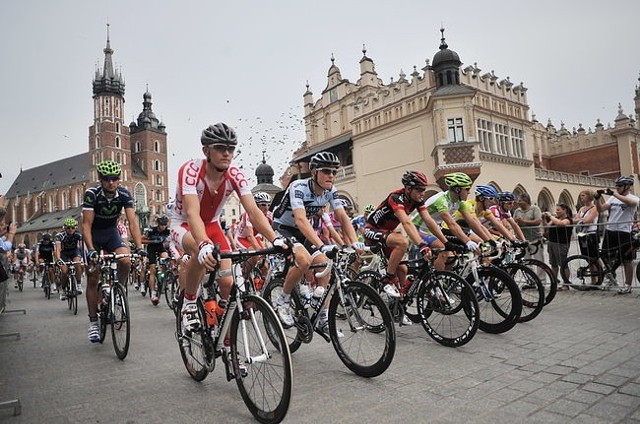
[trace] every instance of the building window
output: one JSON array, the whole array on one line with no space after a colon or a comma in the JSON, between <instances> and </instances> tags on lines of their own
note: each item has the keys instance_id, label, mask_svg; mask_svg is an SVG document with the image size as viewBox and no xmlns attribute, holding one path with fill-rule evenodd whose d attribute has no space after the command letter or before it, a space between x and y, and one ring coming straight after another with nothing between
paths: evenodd
<instances>
[{"instance_id":1,"label":"building window","mask_svg":"<svg viewBox=\"0 0 640 424\"><path fill-rule=\"evenodd\" d=\"M136 183L134 190L134 197L135 201L136 209L139 210L147 206L146 197L147 199L146 193L146 189L143 183L138 182L140 183Z\"/></svg>"},{"instance_id":2,"label":"building window","mask_svg":"<svg viewBox=\"0 0 640 424\"><path fill-rule=\"evenodd\" d=\"M460 142L464 141L464 133L463 129L462 118L447 119L448 129L448 139L450 143L456 142Z\"/></svg>"},{"instance_id":3,"label":"building window","mask_svg":"<svg viewBox=\"0 0 640 424\"><path fill-rule=\"evenodd\" d=\"M95 139L95 149L101 148L100 147L100 143L99 136L96 136Z\"/></svg>"},{"instance_id":4,"label":"building window","mask_svg":"<svg viewBox=\"0 0 640 424\"><path fill-rule=\"evenodd\" d=\"M154 141L154 151L159 153L160 151L160 145L159 141L155 140L157 141Z\"/></svg>"},{"instance_id":5,"label":"building window","mask_svg":"<svg viewBox=\"0 0 640 424\"><path fill-rule=\"evenodd\" d=\"M338 100L338 97L337 88L334 88L330 90L329 95L330 99L330 103L334 102L334 101Z\"/></svg>"},{"instance_id":6,"label":"building window","mask_svg":"<svg viewBox=\"0 0 640 424\"><path fill-rule=\"evenodd\" d=\"M118 152L116 152L115 155L115 162L120 164L122 163L121 160L121 154Z\"/></svg>"},{"instance_id":7,"label":"building window","mask_svg":"<svg viewBox=\"0 0 640 424\"><path fill-rule=\"evenodd\" d=\"M141 142L137 141L135 143L135 153L140 152L141 148L140 150L140 143Z\"/></svg>"},{"instance_id":8,"label":"building window","mask_svg":"<svg viewBox=\"0 0 640 424\"><path fill-rule=\"evenodd\" d=\"M494 124L494 131L496 142L496 153L505 156L509 156L509 151L508 128L506 125L498 124Z\"/></svg>"},{"instance_id":9,"label":"building window","mask_svg":"<svg viewBox=\"0 0 640 424\"><path fill-rule=\"evenodd\" d=\"M510 129L511 139L511 151L514 156L521 158L525 158L526 155L524 141L524 133L522 129L512 128Z\"/></svg>"},{"instance_id":10,"label":"building window","mask_svg":"<svg viewBox=\"0 0 640 424\"><path fill-rule=\"evenodd\" d=\"M117 148L121 148L121 144L120 137L116 137L115 140L115 147Z\"/></svg>"},{"instance_id":11,"label":"building window","mask_svg":"<svg viewBox=\"0 0 640 424\"><path fill-rule=\"evenodd\" d=\"M120 133L120 123L118 122L116 122L115 128L115 132L118 133Z\"/></svg>"},{"instance_id":12,"label":"building window","mask_svg":"<svg viewBox=\"0 0 640 424\"><path fill-rule=\"evenodd\" d=\"M493 138L492 127L492 122L482 119L478 119L477 124L477 135L480 142L480 150L491 153L494 152Z\"/></svg>"},{"instance_id":13,"label":"building window","mask_svg":"<svg viewBox=\"0 0 640 424\"><path fill-rule=\"evenodd\" d=\"M64 210L69 209L68 202L68 195L66 191L64 192L62 192L61 199L61 210Z\"/></svg>"},{"instance_id":14,"label":"building window","mask_svg":"<svg viewBox=\"0 0 640 424\"><path fill-rule=\"evenodd\" d=\"M158 160L154 160L154 170L157 171L161 171L161 162Z\"/></svg>"}]
</instances>

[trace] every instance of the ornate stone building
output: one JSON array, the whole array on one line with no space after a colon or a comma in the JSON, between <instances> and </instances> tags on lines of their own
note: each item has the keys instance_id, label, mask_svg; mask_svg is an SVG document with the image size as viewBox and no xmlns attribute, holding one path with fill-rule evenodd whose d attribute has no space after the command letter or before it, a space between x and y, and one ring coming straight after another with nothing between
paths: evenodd
<instances>
[{"instance_id":1,"label":"ornate stone building","mask_svg":"<svg viewBox=\"0 0 640 424\"><path fill-rule=\"evenodd\" d=\"M569 132L562 124L559 131L550 123L544 126L531 115L525 86L483 71L474 64L463 68L461 58L446 44L443 28L439 49L421 70L415 67L409 76L401 71L397 80L384 84L376 72L374 62L363 47L359 79L354 83L344 79L332 56L325 89L315 101L308 85L304 96L306 141L293 155L292 165L281 181L284 187L290 178L308 173L308 160L315 153L326 149L340 156L343 166L336 182L342 195L351 200L358 210L367 203L377 204L385 194L401 186L400 177L406 169L426 170L432 182L429 195L441 190L440 184L443 174L456 171L466 172L480 183L493 185L502 191L527 192L542 209L551 210L558 201L576 205L579 190L612 186L612 179L619 176L639 173L638 144L640 132L639 123L620 109L614 125L606 128L598 121L593 130L580 127ZM635 113L640 115L640 89L635 88Z\"/></svg>"},{"instance_id":2,"label":"ornate stone building","mask_svg":"<svg viewBox=\"0 0 640 424\"><path fill-rule=\"evenodd\" d=\"M84 190L98 182L95 166L100 161L110 159L120 163L122 168L121 184L131 192L136 201L136 212L143 227L153 216L164 212L168 197L167 156L167 135L164 124L157 119L152 109L151 95L148 91L143 94L143 109L138 118L127 126L124 122L125 85L123 76L113 66L109 35L108 30L103 68L96 70L92 84L94 116L93 124L89 128L88 152L21 171L6 194L8 218L18 224L18 242L26 238L28 242L34 243L42 233L59 231L65 218L71 215L80 219Z\"/></svg>"}]
</instances>

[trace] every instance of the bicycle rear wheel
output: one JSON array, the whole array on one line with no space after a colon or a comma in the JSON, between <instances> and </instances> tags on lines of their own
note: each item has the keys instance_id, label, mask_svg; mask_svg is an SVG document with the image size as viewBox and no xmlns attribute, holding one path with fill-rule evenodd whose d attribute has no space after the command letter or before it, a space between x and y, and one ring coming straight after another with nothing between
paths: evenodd
<instances>
[{"instance_id":1,"label":"bicycle rear wheel","mask_svg":"<svg viewBox=\"0 0 640 424\"><path fill-rule=\"evenodd\" d=\"M373 288L363 283L351 281L343 285L344 304L337 292L333 293L330 303L328 314L329 324L329 333L333 346L342 362L352 371L356 374L365 377L374 377L383 373L390 365L394 357L396 344L396 336L392 316L383 300Z\"/></svg>"},{"instance_id":2,"label":"bicycle rear wheel","mask_svg":"<svg viewBox=\"0 0 640 424\"><path fill-rule=\"evenodd\" d=\"M565 260L561 266L560 270L560 274L565 284L568 284L577 289L587 290L591 288L597 289L602 284L604 274L601 266L598 261L593 261L590 257L583 255L572 255Z\"/></svg>"},{"instance_id":3,"label":"bicycle rear wheel","mask_svg":"<svg viewBox=\"0 0 640 424\"><path fill-rule=\"evenodd\" d=\"M523 259L521 263L533 270L541 281L542 282L545 294L545 305L547 305L554 299L557 292L557 288L558 280L549 266L544 262L534 259Z\"/></svg>"},{"instance_id":4,"label":"bicycle rear wheel","mask_svg":"<svg viewBox=\"0 0 640 424\"><path fill-rule=\"evenodd\" d=\"M238 388L246 405L255 418L262 423L280 423L287 414L292 395L293 371L290 353L284 331L274 311L262 297L247 294L241 301L244 309L241 314L237 308L231 322L231 354L233 371Z\"/></svg>"},{"instance_id":5,"label":"bicycle rear wheel","mask_svg":"<svg viewBox=\"0 0 640 424\"><path fill-rule=\"evenodd\" d=\"M526 322L530 321L539 315L543 308L544 304L544 287L534 271L524 265L515 263L512 263L504 266L504 268L514 280L519 287L523 306L521 315L518 322Z\"/></svg>"},{"instance_id":6,"label":"bicycle rear wheel","mask_svg":"<svg viewBox=\"0 0 640 424\"><path fill-rule=\"evenodd\" d=\"M313 327L309 320L307 312L302 303L296 289L291 294L290 303L290 307L294 315L294 325L286 328L283 326L284 332L286 336L290 352L293 353L299 348L303 340L309 341L313 335ZM284 280L281 275L274 276L264 288L263 297L272 307L276 311L276 301L282 292Z\"/></svg>"},{"instance_id":7,"label":"bicycle rear wheel","mask_svg":"<svg viewBox=\"0 0 640 424\"><path fill-rule=\"evenodd\" d=\"M521 314L522 310L522 300L519 288L510 276L504 271L492 266L483 266L478 268L478 275L483 284L473 281L473 274L468 275L467 280L473 287L477 297L480 311L480 321L479 328L483 331L494 334L499 334L508 331L516 325Z\"/></svg>"},{"instance_id":8,"label":"bicycle rear wheel","mask_svg":"<svg viewBox=\"0 0 640 424\"><path fill-rule=\"evenodd\" d=\"M113 345L117 356L120 360L124 360L128 353L130 342L130 323L129 308L127 298L124 287L119 283L115 283L112 287L112 299L113 299L111 315L111 328Z\"/></svg>"},{"instance_id":9,"label":"bicycle rear wheel","mask_svg":"<svg viewBox=\"0 0 640 424\"><path fill-rule=\"evenodd\" d=\"M201 381L206 378L210 370L214 370L215 360L213 343L209 335L206 334L207 329L202 326L188 334L182 333L182 317L180 313L183 303L184 295L180 294L175 310L176 322L176 337L183 362L187 371L192 378L197 381ZM200 322L200 324L206 322L205 313L202 303L199 298L197 302Z\"/></svg>"},{"instance_id":10,"label":"bicycle rear wheel","mask_svg":"<svg viewBox=\"0 0 640 424\"><path fill-rule=\"evenodd\" d=\"M417 296L417 308L423 328L432 339L441 344L448 347L459 347L469 342L475 335L480 323L480 312L478 302L471 286L461 277L451 272L443 271L436 271L429 280L420 285Z\"/></svg>"}]
</instances>

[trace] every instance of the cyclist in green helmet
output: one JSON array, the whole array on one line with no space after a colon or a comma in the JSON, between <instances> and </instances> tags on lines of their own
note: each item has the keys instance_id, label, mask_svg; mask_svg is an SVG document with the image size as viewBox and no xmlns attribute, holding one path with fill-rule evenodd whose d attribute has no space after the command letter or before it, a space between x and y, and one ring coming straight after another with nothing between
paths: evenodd
<instances>
[{"instance_id":1,"label":"cyclist in green helmet","mask_svg":"<svg viewBox=\"0 0 640 424\"><path fill-rule=\"evenodd\" d=\"M100 184L85 191L82 215L82 230L87 250L87 260L96 263L100 249L108 253L125 254L130 253L130 249L122 239L117 229L117 223L123 209L129 224L130 234L140 255L146 256L146 252L142 249L141 232L135 212L133 198L128 190L119 184L122 170L120 164L110 160L99 162L97 169ZM90 342L96 343L100 341L97 308L98 293L97 289L99 269L95 266L87 266L87 288L86 295L89 313L90 324L88 334ZM131 258L123 258L118 261L118 276L121 283L126 285L131 265Z\"/></svg>"},{"instance_id":2,"label":"cyclist in green helmet","mask_svg":"<svg viewBox=\"0 0 640 424\"><path fill-rule=\"evenodd\" d=\"M81 278L82 274L82 244L83 238L81 234L77 232L78 222L74 217L69 217L64 220L64 230L58 233L54 236L55 248L55 257L61 272L60 281L64 288L60 292L60 296L61 300L65 300L64 290L67 279L68 268L65 262L73 262L77 277L77 290L78 294L82 294Z\"/></svg>"}]
</instances>

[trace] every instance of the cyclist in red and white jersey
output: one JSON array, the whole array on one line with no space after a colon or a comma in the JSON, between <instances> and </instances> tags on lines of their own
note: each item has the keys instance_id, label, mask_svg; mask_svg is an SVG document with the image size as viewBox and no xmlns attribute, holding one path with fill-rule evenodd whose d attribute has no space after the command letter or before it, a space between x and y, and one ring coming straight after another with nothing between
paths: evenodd
<instances>
[{"instance_id":1,"label":"cyclist in red and white jersey","mask_svg":"<svg viewBox=\"0 0 640 424\"><path fill-rule=\"evenodd\" d=\"M244 209L257 230L276 246L285 247L289 244L282 238L277 238L266 217L256 204L244 174L239 168L230 165L237 145L237 137L235 131L224 123L218 123L203 130L201 138L202 150L206 158L187 161L179 168L177 190L174 202L169 209L171 216L171 237L181 250L185 251L191 255L185 272L182 276L181 285L184 289L184 300L182 310L182 321L183 331L189 333L199 322L196 300L198 286L206 270L213 270L217 264L213 255L214 245L218 245L220 252L230 252L231 248L219 221L225 202L232 192L236 192ZM218 281L223 302L227 300L233 283L231 273L231 259L223 259L219 267L221 276Z\"/></svg>"},{"instance_id":2,"label":"cyclist in red and white jersey","mask_svg":"<svg viewBox=\"0 0 640 424\"><path fill-rule=\"evenodd\" d=\"M515 202L515 195L511 192L498 192L497 197L498 203L490 207L490 210L496 218L500 220L503 225L508 228L510 227L519 240L525 240L525 237L520 227L516 221L512 216L511 211Z\"/></svg>"}]
</instances>

